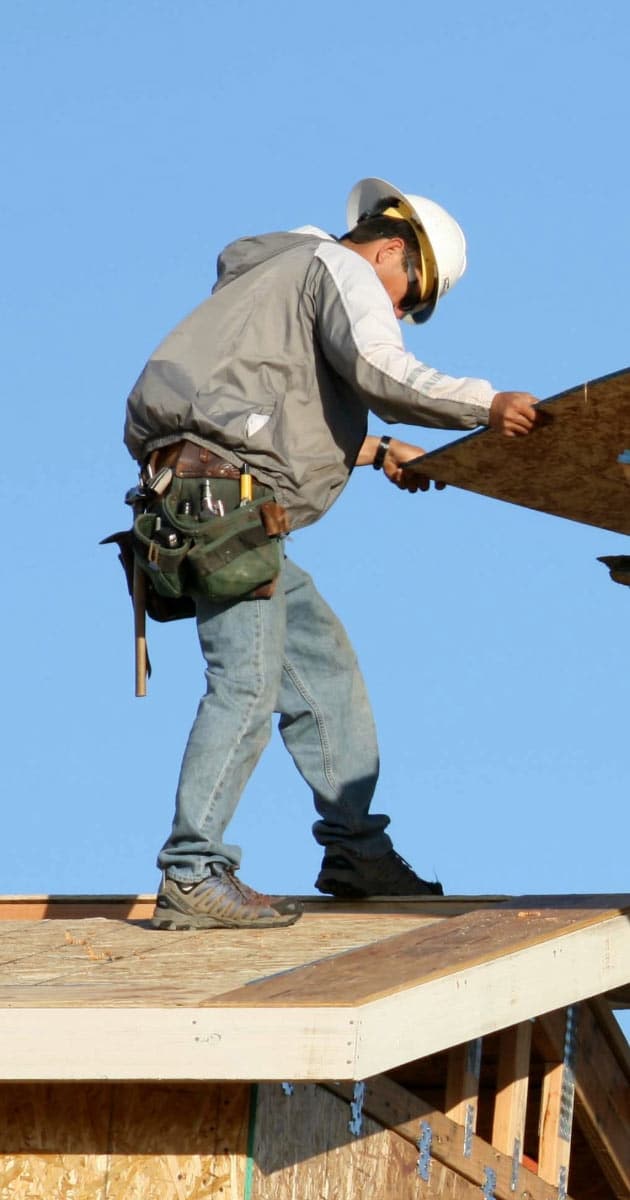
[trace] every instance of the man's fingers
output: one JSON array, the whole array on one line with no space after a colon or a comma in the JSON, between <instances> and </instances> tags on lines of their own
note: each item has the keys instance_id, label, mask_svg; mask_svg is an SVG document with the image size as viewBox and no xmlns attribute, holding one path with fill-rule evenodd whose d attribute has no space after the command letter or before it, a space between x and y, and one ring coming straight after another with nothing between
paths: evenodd
<instances>
[{"instance_id":1,"label":"man's fingers","mask_svg":"<svg viewBox=\"0 0 630 1200\"><path fill-rule=\"evenodd\" d=\"M395 483L401 490L405 490L414 495L419 490L423 492L429 491L432 481L437 490L442 490L447 486L443 483L433 481L427 476L408 473L402 468L399 473L390 476L391 481Z\"/></svg>"},{"instance_id":2,"label":"man's fingers","mask_svg":"<svg viewBox=\"0 0 630 1200\"><path fill-rule=\"evenodd\" d=\"M537 414L535 406L536 398L529 393L515 392L496 393L490 409L489 420L490 426L506 436L520 436L528 434L536 423Z\"/></svg>"}]
</instances>

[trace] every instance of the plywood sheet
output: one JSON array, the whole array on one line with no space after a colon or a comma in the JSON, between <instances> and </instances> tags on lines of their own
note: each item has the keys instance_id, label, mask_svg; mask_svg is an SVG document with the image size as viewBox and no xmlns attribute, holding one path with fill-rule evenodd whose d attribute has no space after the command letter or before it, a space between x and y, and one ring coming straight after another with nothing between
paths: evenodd
<instances>
[{"instance_id":1,"label":"plywood sheet","mask_svg":"<svg viewBox=\"0 0 630 1200\"><path fill-rule=\"evenodd\" d=\"M279 930L223 930L167 932L132 923L93 917L82 921L0 921L0 1007L195 1006L220 993L285 970L370 944L440 919L404 905L397 912L339 913L334 919L326 910L307 915L294 926Z\"/></svg>"},{"instance_id":2,"label":"plywood sheet","mask_svg":"<svg viewBox=\"0 0 630 1200\"><path fill-rule=\"evenodd\" d=\"M211 1200L240 1200L243 1194L246 1169L249 1113L249 1087L242 1085L184 1085L169 1088L144 1084L115 1090L112 1118L111 1149L105 1200Z\"/></svg>"},{"instance_id":3,"label":"plywood sheet","mask_svg":"<svg viewBox=\"0 0 630 1200\"><path fill-rule=\"evenodd\" d=\"M476 1185L478 1198L488 1180L489 1168L494 1173L494 1184L491 1194L498 1200L514 1200L515 1196L525 1200L551 1200L550 1189L521 1163L515 1163L511 1153L506 1155L474 1133L466 1135L463 1129L440 1110L383 1074L366 1081L363 1102L364 1112L416 1147L424 1132L425 1169L434 1185L440 1168L445 1167ZM352 1085L330 1083L324 1085L337 1095L352 1099Z\"/></svg>"},{"instance_id":4,"label":"plywood sheet","mask_svg":"<svg viewBox=\"0 0 630 1200\"><path fill-rule=\"evenodd\" d=\"M376 1200L422 1200L439 1197L455 1200L478 1200L480 1189L442 1164L435 1163L430 1179L423 1181L417 1171L418 1153L415 1147L366 1116L360 1116L356 1134L349 1129L352 1114L350 1105L315 1085L296 1085L291 1095L284 1095L278 1085L265 1085L259 1089L254 1134L251 1200L354 1200L358 1197L372 1197Z\"/></svg>"},{"instance_id":5,"label":"plywood sheet","mask_svg":"<svg viewBox=\"0 0 630 1200\"><path fill-rule=\"evenodd\" d=\"M630 896L580 896L576 897L522 897L490 910L467 914L450 922L421 928L347 953L342 957L313 963L221 996L208 1004L229 1005L345 1005L362 1004L501 957L545 941L573 933L630 911Z\"/></svg>"},{"instance_id":6,"label":"plywood sheet","mask_svg":"<svg viewBox=\"0 0 630 1200\"><path fill-rule=\"evenodd\" d=\"M17 1200L106 1200L107 1150L109 1119L109 1098L95 1085L81 1085L75 1088L54 1084L36 1086L22 1084L0 1086L0 1196Z\"/></svg>"},{"instance_id":7,"label":"plywood sheet","mask_svg":"<svg viewBox=\"0 0 630 1200\"><path fill-rule=\"evenodd\" d=\"M246 1169L250 1087L241 1084L183 1085L6 1084L0 1087L0 1195L15 1200L204 1200L216 1196L224 1200L242 1200Z\"/></svg>"},{"instance_id":8,"label":"plywood sheet","mask_svg":"<svg viewBox=\"0 0 630 1200\"><path fill-rule=\"evenodd\" d=\"M451 485L529 508L622 533L630 534L630 489L617 459L619 454L630 447L630 370L625 370L581 385L542 402L539 406L546 421L526 437L510 438L489 430L475 433L424 456L408 469Z\"/></svg>"}]
</instances>

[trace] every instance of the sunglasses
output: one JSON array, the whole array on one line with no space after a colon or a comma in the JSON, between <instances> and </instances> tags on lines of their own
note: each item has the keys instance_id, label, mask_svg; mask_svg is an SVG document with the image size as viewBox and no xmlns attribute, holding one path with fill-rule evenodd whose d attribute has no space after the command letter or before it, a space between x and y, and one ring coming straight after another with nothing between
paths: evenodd
<instances>
[{"instance_id":1,"label":"sunglasses","mask_svg":"<svg viewBox=\"0 0 630 1200\"><path fill-rule=\"evenodd\" d=\"M405 252L404 259L408 282L408 286L405 294L397 306L402 312L409 315L415 312L420 311L426 307L426 301L422 300L420 284L418 280L416 268L409 254Z\"/></svg>"}]
</instances>

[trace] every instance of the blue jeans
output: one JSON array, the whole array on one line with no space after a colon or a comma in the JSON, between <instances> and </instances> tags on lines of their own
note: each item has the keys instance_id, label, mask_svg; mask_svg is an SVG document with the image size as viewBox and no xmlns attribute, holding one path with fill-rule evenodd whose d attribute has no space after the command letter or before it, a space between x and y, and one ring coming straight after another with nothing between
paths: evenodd
<instances>
[{"instance_id":1,"label":"blue jeans","mask_svg":"<svg viewBox=\"0 0 630 1200\"><path fill-rule=\"evenodd\" d=\"M223 604L197 603L198 634L206 662L207 694L202 698L182 762L172 833L158 856L158 866L179 882L189 883L205 877L213 860L239 866L240 847L224 843L224 833L249 778L271 734L273 712L280 713L280 734L301 775L312 788L318 819L312 830L320 845L348 846L364 858L378 857L389 850L388 816L368 813L378 776L378 748L371 709L356 657L341 624L317 592L309 576L287 558L273 598Z\"/></svg>"}]
</instances>

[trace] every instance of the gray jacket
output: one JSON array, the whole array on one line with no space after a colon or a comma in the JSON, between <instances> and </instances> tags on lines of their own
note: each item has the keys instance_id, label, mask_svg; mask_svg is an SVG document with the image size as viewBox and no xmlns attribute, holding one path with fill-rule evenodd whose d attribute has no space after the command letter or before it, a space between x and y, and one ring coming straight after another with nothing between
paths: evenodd
<instances>
[{"instance_id":1,"label":"gray jacket","mask_svg":"<svg viewBox=\"0 0 630 1200\"><path fill-rule=\"evenodd\" d=\"M466 430L485 423L495 390L484 380L450 378L426 366L405 350L392 303L370 263L320 230L308 229L241 239L229 245L219 257L218 280L212 294L168 335L151 357L128 397L125 442L132 456L141 462L150 450L185 437L209 446L234 464L248 463L255 475L275 489L278 500L288 508L293 529L314 522L332 505L347 481L366 433L368 409L386 421Z\"/></svg>"}]
</instances>

